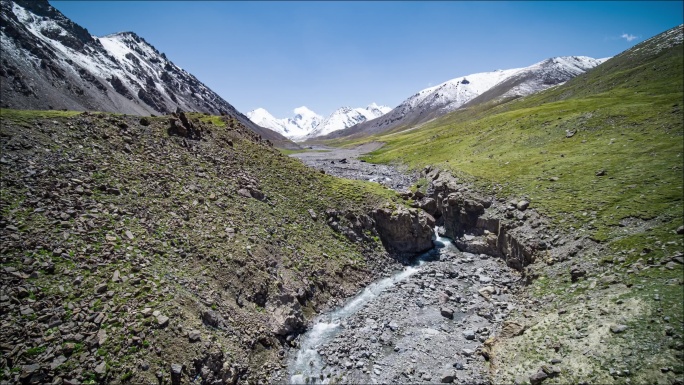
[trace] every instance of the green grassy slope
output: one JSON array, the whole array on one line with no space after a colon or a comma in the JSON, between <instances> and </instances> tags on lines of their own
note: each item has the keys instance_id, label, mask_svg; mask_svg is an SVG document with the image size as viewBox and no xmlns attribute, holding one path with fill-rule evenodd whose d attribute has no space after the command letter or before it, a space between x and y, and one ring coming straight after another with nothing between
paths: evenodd
<instances>
[{"instance_id":1,"label":"green grassy slope","mask_svg":"<svg viewBox=\"0 0 684 385\"><path fill-rule=\"evenodd\" d=\"M568 269L539 261L534 267L540 276L529 289L530 300L554 298L532 318L538 326L524 336L501 344L495 379L505 382L527 377L554 354L540 351L540 345L552 337L564 343L563 354L568 362L561 377L548 381L554 383L585 381L597 383L622 383L626 381L666 383L682 377L682 301L682 265L674 260L684 249L682 238L675 230L683 224L684 123L682 109L684 103L682 26L642 43L563 85L529 97L474 106L454 112L415 129L363 139L386 142L385 146L365 158L369 162L401 162L417 169L429 164L448 170L472 182L483 191L505 198L527 197L535 209L551 218L557 230L591 238L600 243L599 253L579 254L572 263L593 266L586 279L578 283L570 283ZM594 342L570 337L569 323L581 319L586 326L580 330L596 338ZM608 323L626 322L630 327L619 339L607 331ZM557 306L571 309L569 318L555 315ZM664 49L678 34L680 43Z\"/></svg>"},{"instance_id":2,"label":"green grassy slope","mask_svg":"<svg viewBox=\"0 0 684 385\"><path fill-rule=\"evenodd\" d=\"M584 228L598 239L605 239L607 231L624 217L633 216L648 219L668 210L678 215L682 196L682 48L680 44L657 55L636 61L619 56L560 87L522 99L494 105L482 105L455 112L414 131L372 138L386 142L385 146L367 157L367 161L380 162L400 161L416 168L429 164L435 165L477 178L479 183L494 188L503 195L527 194L546 214L577 228ZM599 170L605 170L605 176L595 176ZM582 215L585 211L595 212L595 216ZM575 133L567 138L568 131Z\"/></svg>"},{"instance_id":3,"label":"green grassy slope","mask_svg":"<svg viewBox=\"0 0 684 385\"><path fill-rule=\"evenodd\" d=\"M310 317L331 298L345 298L374 277L390 261L376 236L369 234L365 242L352 242L326 225L325 211L331 209L360 214L395 198L395 194L375 184L340 180L317 172L265 145L237 122L191 113L190 118L210 132L201 142L167 135L168 118L144 118L121 115L66 112L1 110L0 209L2 323L3 379L13 379L25 365L41 364L49 382L54 378L77 379L83 383L156 383L155 372L160 371L167 380L172 362L187 365L194 376L193 359L206 360L210 351L221 350L219 370L224 363L237 378L267 381L271 365L278 366L280 343L272 332L273 308L283 293L298 294L304 316ZM226 320L220 328L203 325L201 318L206 311L214 311ZM147 307L171 318L167 326L158 326L156 317L142 314ZM240 195L240 188L254 188L266 195L263 201ZM187 332L197 329L202 342L190 342ZM90 339L102 330L107 336L101 345ZM66 359L50 371L51 362L62 355ZM105 373L95 370L104 361ZM149 370L140 370L141 362L149 366ZM26 338L26 329L37 338ZM310 209L319 217L313 220Z\"/></svg>"}]
</instances>

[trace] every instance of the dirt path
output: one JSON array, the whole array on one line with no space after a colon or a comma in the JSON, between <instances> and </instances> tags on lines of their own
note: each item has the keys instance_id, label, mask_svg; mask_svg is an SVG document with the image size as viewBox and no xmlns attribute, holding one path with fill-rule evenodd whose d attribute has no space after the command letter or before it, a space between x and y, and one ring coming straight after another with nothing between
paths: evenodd
<instances>
[{"instance_id":1,"label":"dirt path","mask_svg":"<svg viewBox=\"0 0 684 385\"><path fill-rule=\"evenodd\" d=\"M328 174L343 178L377 182L395 190L401 192L407 191L418 179L418 174L395 166L371 164L358 159L361 156L382 147L383 143L377 142L371 142L352 149L347 149L319 146L312 146L309 151L290 155L299 159L307 165L314 168L323 170Z\"/></svg>"}]
</instances>

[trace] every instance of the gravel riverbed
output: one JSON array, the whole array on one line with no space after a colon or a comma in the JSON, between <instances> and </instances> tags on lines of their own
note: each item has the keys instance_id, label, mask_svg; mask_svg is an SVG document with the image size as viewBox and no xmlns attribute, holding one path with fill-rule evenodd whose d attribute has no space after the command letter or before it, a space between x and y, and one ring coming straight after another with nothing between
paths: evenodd
<instances>
[{"instance_id":1,"label":"gravel riverbed","mask_svg":"<svg viewBox=\"0 0 684 385\"><path fill-rule=\"evenodd\" d=\"M305 334L298 337L294 344L300 348L290 350L287 358L289 378L280 377L280 381L292 383L352 383L361 384L378 383L488 383L488 368L483 353L487 339L500 329L505 318L517 306L513 293L519 285L520 276L500 259L483 254L478 255L459 251L448 239L435 236L435 249L423 256L423 263L405 269L416 269L409 274L397 273L392 277L393 281L372 296L358 295L332 312L320 315ZM388 187L398 190L407 189L418 177L390 166L372 165L358 160L357 156L378 147L371 145L353 150L332 149L328 152L308 152L293 155L308 165L340 177L368 180L383 178ZM358 306L359 298L364 298L364 305Z\"/></svg>"},{"instance_id":2,"label":"gravel riverbed","mask_svg":"<svg viewBox=\"0 0 684 385\"><path fill-rule=\"evenodd\" d=\"M373 142L351 149L347 149L319 146L311 146L310 151L292 154L291 156L299 159L307 165L313 168L323 170L328 174L343 178L377 182L399 192L406 192L418 179L418 174L410 171L404 167L368 163L358 159L362 155L375 150L382 146L382 143Z\"/></svg>"}]
</instances>

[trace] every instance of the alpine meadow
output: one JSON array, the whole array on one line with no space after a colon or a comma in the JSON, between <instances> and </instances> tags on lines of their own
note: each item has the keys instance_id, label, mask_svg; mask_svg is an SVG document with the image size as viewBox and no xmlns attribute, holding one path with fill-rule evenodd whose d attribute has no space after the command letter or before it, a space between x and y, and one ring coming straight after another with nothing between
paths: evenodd
<instances>
[{"instance_id":1,"label":"alpine meadow","mask_svg":"<svg viewBox=\"0 0 684 385\"><path fill-rule=\"evenodd\" d=\"M566 39L593 35L593 58L552 42L566 56L551 56L533 41L510 68L454 73L420 90L397 95L400 83L409 88L432 60L436 77L451 48L435 50L432 45L459 41L462 60L477 63L478 51L440 17L454 17L466 29L483 9L495 21L500 13L531 12L531 22L517 21L519 30L556 39L557 31L541 31L541 14L556 6L591 13L646 7L645 2L581 3L258 2L120 2L121 12L105 2L3 0L0 4L0 385L29 384L526 384L684 384L684 45L684 26L669 24L653 37L624 33L602 39L593 27ZM399 54L384 49L394 35L408 45L427 32L433 40ZM109 31L97 37L74 20L94 29L135 26L157 28L160 35ZM243 82L260 69L287 76L286 82L256 79L246 88ZM373 50L388 55L387 74L374 73ZM657 12L682 5L658 2L638 21L655 21ZM349 97L347 71L353 70L360 98ZM416 18L409 31L400 27L402 9ZM618 42L633 42L622 52L596 49ZM139 25L137 9L158 12ZM280 38L295 41L297 50L277 46ZM393 75L406 64L415 67L415 74ZM387 78L395 86L368 91ZM206 36L190 45L180 36ZM321 93L318 75L330 82ZM274 45L253 43L265 35ZM344 16L355 14L354 31ZM473 38L477 45L495 31ZM346 32L330 35L339 24Z\"/></svg>"}]
</instances>

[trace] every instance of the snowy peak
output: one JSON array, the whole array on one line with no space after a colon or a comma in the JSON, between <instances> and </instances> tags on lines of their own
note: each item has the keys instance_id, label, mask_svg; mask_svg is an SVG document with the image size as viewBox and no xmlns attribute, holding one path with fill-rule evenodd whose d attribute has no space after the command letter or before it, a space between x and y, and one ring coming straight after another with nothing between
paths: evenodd
<instances>
[{"instance_id":1,"label":"snowy peak","mask_svg":"<svg viewBox=\"0 0 684 385\"><path fill-rule=\"evenodd\" d=\"M371 103L370 105L362 109L361 108L355 109L360 113L365 116L367 120L374 119L383 115L387 113L392 110L390 107L384 106L380 106L375 103Z\"/></svg>"},{"instance_id":2,"label":"snowy peak","mask_svg":"<svg viewBox=\"0 0 684 385\"><path fill-rule=\"evenodd\" d=\"M288 119L291 124L300 129L295 136L299 136L306 135L317 127L321 122L323 118L319 115L304 106L294 109L295 117Z\"/></svg>"},{"instance_id":3,"label":"snowy peak","mask_svg":"<svg viewBox=\"0 0 684 385\"><path fill-rule=\"evenodd\" d=\"M357 108L343 107L335 111L310 133L303 139L308 139L329 134L336 131L345 129L360 123L377 118L389 112L391 108L384 106L379 106L374 103L364 108Z\"/></svg>"},{"instance_id":4,"label":"snowy peak","mask_svg":"<svg viewBox=\"0 0 684 385\"><path fill-rule=\"evenodd\" d=\"M600 59L596 59L584 56L565 56L549 58L521 69L511 76L500 82L469 102L468 104L474 104L484 102L491 100L525 96L542 91L548 88L562 84L571 79L597 66L607 60L607 58Z\"/></svg>"},{"instance_id":5,"label":"snowy peak","mask_svg":"<svg viewBox=\"0 0 684 385\"><path fill-rule=\"evenodd\" d=\"M274 117L266 110L262 108L258 108L248 112L246 115L251 121L258 125L262 127L267 128L278 133L282 135L286 135L287 131L285 127Z\"/></svg>"},{"instance_id":6,"label":"snowy peak","mask_svg":"<svg viewBox=\"0 0 684 385\"><path fill-rule=\"evenodd\" d=\"M373 121L374 127L379 128L386 127L390 128L405 123L422 119L426 120L438 115L442 115L455 110L500 82L520 71L520 68L473 74L452 79L438 85L424 89L411 96L390 112L381 118Z\"/></svg>"},{"instance_id":7,"label":"snowy peak","mask_svg":"<svg viewBox=\"0 0 684 385\"><path fill-rule=\"evenodd\" d=\"M145 115L165 113L178 109L219 114L223 112L236 117L250 128L257 128L253 123L228 103L193 76L170 61L141 37L132 32L123 32L96 38L90 33L67 18L44 0L15 0L1 2L0 23L4 26L0 31L3 47L3 60L0 67L2 106L11 108L93 110Z\"/></svg>"},{"instance_id":8,"label":"snowy peak","mask_svg":"<svg viewBox=\"0 0 684 385\"><path fill-rule=\"evenodd\" d=\"M262 121L276 120L276 118L271 115L268 111L262 108L258 108L256 109L251 111L246 114L250 119L255 122L264 120Z\"/></svg>"},{"instance_id":9,"label":"snowy peak","mask_svg":"<svg viewBox=\"0 0 684 385\"><path fill-rule=\"evenodd\" d=\"M498 98L523 96L538 92L550 87L558 85L595 67L608 59L595 59L583 56L567 56L547 59L527 67L471 74L452 79L440 84L419 91L405 100L401 104L382 116L368 121L350 129L337 132L327 138L340 137L350 135L368 135L387 131L401 127L412 127L458 109L464 106Z\"/></svg>"},{"instance_id":10,"label":"snowy peak","mask_svg":"<svg viewBox=\"0 0 684 385\"><path fill-rule=\"evenodd\" d=\"M247 117L255 123L263 127L268 128L296 141L301 141L350 127L356 124L379 117L391 110L389 107L376 105L378 104L374 103L364 108L341 107L325 119L308 108L304 106L295 108L293 117L280 119L274 117L263 108L258 108L247 113Z\"/></svg>"},{"instance_id":11,"label":"snowy peak","mask_svg":"<svg viewBox=\"0 0 684 385\"><path fill-rule=\"evenodd\" d=\"M322 117L304 106L293 109L294 117L280 119L276 118L263 108L258 108L247 113L246 116L253 122L262 127L264 127L279 133L284 136L290 138L300 137L304 136L318 125L322 119Z\"/></svg>"},{"instance_id":12,"label":"snowy peak","mask_svg":"<svg viewBox=\"0 0 684 385\"><path fill-rule=\"evenodd\" d=\"M298 116L305 117L320 117L320 116L305 106L302 106L294 109L294 113Z\"/></svg>"}]
</instances>

